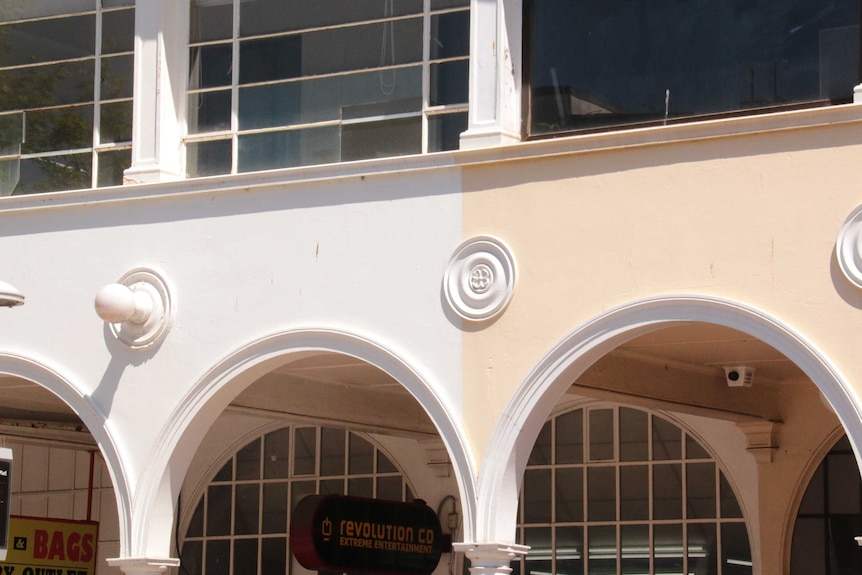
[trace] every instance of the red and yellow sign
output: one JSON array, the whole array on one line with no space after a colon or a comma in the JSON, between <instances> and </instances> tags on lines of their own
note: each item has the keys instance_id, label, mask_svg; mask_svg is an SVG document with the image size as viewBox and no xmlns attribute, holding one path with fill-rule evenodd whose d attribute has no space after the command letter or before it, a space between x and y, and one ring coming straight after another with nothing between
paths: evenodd
<instances>
[{"instance_id":1,"label":"red and yellow sign","mask_svg":"<svg viewBox=\"0 0 862 575\"><path fill-rule=\"evenodd\" d=\"M94 522L36 518L11 515L9 529L7 560L0 565L0 575L95 575L96 556L98 536L98 523Z\"/></svg>"}]
</instances>

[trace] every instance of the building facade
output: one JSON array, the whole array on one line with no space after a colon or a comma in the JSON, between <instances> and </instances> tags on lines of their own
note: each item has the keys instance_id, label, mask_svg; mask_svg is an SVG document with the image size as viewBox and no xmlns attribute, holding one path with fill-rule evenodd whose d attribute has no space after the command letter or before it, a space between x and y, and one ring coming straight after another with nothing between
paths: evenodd
<instances>
[{"instance_id":1,"label":"building facade","mask_svg":"<svg viewBox=\"0 0 862 575\"><path fill-rule=\"evenodd\" d=\"M304 495L334 493L429 503L454 543L435 574L580 573L844 574L861 569L862 497L859 448L862 443L862 260L859 156L862 152L858 2L724 2L709 7L640 1L384 0L297 2L290 0L5 0L0 5L0 273L2 304L25 303L0 312L0 435L14 452L12 514L100 522L97 574L257 575L306 573L290 554L289 513Z\"/></svg>"}]
</instances>

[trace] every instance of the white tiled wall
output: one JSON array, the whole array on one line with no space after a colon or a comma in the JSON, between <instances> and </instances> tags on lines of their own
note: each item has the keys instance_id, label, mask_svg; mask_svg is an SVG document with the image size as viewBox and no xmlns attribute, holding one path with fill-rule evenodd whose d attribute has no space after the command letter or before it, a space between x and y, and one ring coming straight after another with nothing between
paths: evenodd
<instances>
[{"instance_id":1,"label":"white tiled wall","mask_svg":"<svg viewBox=\"0 0 862 575\"><path fill-rule=\"evenodd\" d=\"M60 519L87 520L90 459L90 452L37 445L10 444L5 445L13 450L13 472L11 506L11 514ZM116 501L111 481L100 454L96 452L94 464L92 502L90 512L90 520L99 522L99 537L96 575L120 575L120 570L107 566L106 559L119 556L119 534Z\"/></svg>"}]
</instances>

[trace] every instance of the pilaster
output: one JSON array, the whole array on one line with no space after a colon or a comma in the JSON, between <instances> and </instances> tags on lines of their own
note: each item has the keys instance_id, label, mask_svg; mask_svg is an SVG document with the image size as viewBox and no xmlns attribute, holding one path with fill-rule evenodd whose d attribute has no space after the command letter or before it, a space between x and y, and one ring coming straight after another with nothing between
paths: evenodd
<instances>
[{"instance_id":1,"label":"pilaster","mask_svg":"<svg viewBox=\"0 0 862 575\"><path fill-rule=\"evenodd\" d=\"M174 180L183 178L182 140L181 120L185 106L185 82L188 54L187 42L188 32L188 2L173 0L150 0L137 3L135 13L135 43L133 93L133 130L132 165L124 174L124 182L128 184Z\"/></svg>"},{"instance_id":2,"label":"pilaster","mask_svg":"<svg viewBox=\"0 0 862 575\"><path fill-rule=\"evenodd\" d=\"M471 0L470 74L469 83L469 117L468 130L461 135L461 149L471 149L503 145L518 142L521 138L522 32L522 0Z\"/></svg>"}]
</instances>

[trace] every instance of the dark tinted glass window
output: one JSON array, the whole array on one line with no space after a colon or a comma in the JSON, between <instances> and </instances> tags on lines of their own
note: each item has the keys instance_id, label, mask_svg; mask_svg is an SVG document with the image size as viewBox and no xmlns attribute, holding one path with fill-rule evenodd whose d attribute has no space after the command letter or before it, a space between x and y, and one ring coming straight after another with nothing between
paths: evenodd
<instances>
[{"instance_id":1,"label":"dark tinted glass window","mask_svg":"<svg viewBox=\"0 0 862 575\"><path fill-rule=\"evenodd\" d=\"M854 85L859 84L859 0L836 0L828 3L812 0L724 0L712 1L652 0L532 0L528 1L528 61L531 103L529 129L534 134L649 122L659 123L676 119L734 111L810 103L850 102Z\"/></svg>"}]
</instances>

